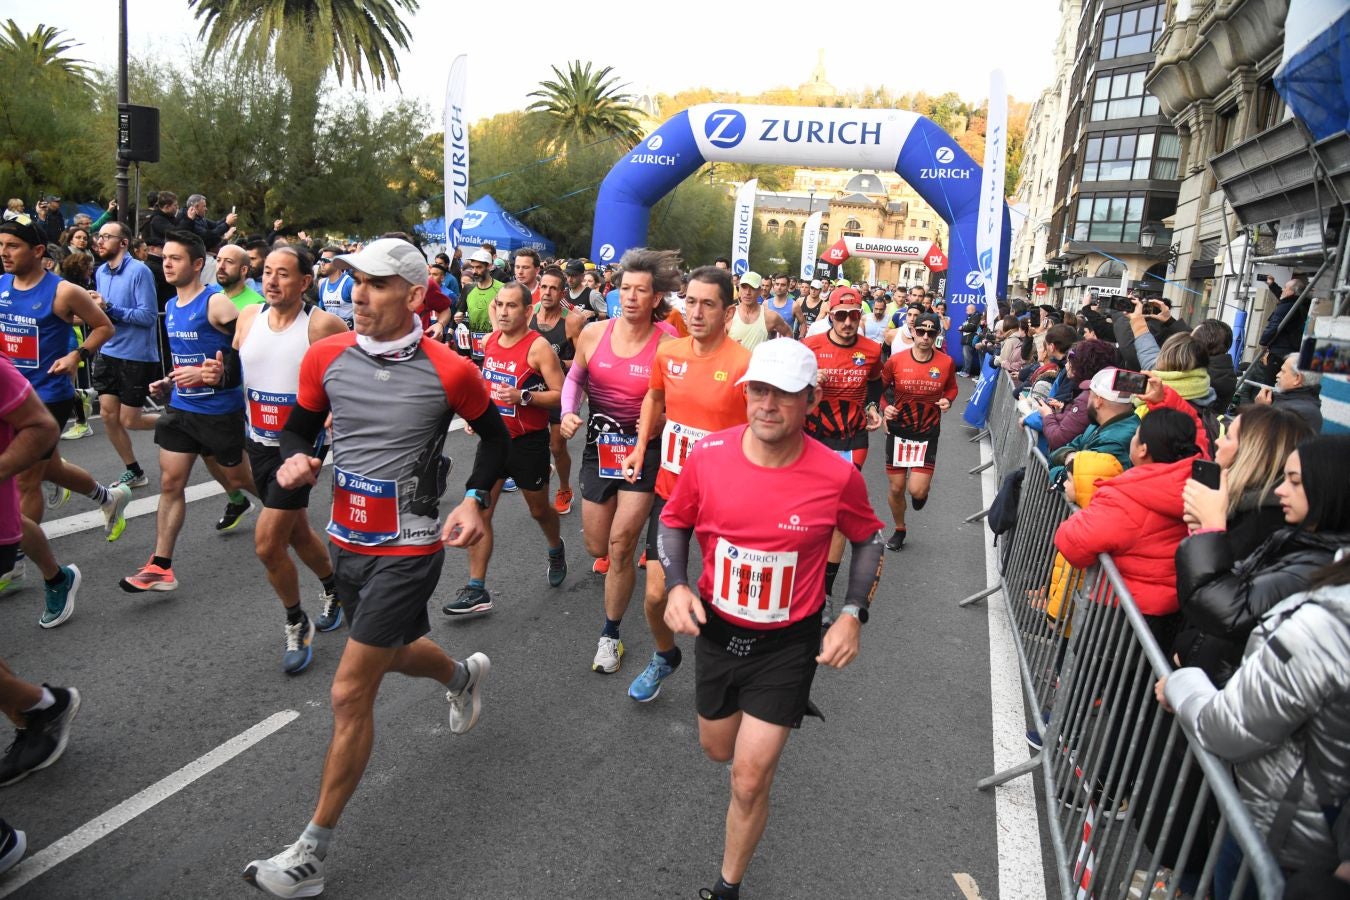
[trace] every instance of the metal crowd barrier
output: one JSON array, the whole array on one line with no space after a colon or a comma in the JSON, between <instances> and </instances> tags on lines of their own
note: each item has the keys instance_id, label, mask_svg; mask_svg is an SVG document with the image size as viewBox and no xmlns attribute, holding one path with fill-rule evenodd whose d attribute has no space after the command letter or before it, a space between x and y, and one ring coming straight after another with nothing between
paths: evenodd
<instances>
[{"instance_id":1,"label":"metal crowd barrier","mask_svg":"<svg viewBox=\"0 0 1350 900\"><path fill-rule=\"evenodd\" d=\"M999 583L960 602L966 607L1001 590L1018 655L1025 697L1034 714L1042 748L1023 764L981 780L982 791L1041 769L1045 818L1053 849L1060 895L1065 900L1158 900L1177 897L1210 897L1221 847L1230 833L1245 857L1229 896L1242 898L1250 883L1261 900L1274 900L1283 894L1283 874L1243 805L1226 763L1194 745L1175 718L1161 709L1154 696L1154 682L1173 669L1151 630L1165 623L1141 614L1111 558L1104 553L1090 570L1074 570L1054 551L1054 531L1077 509L1050 487L1047 459L1037 450L1035 435L1019 425L1012 383L1001 376L987 427L999 478L1018 465L1026 468L1015 529L999 539L1005 542Z\"/></svg>"}]
</instances>

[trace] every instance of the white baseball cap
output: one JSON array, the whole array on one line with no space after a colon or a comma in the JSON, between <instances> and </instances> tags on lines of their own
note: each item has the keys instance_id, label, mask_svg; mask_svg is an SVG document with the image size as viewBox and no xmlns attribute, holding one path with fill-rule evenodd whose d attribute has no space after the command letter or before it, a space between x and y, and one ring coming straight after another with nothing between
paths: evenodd
<instances>
[{"instance_id":1,"label":"white baseball cap","mask_svg":"<svg viewBox=\"0 0 1350 900\"><path fill-rule=\"evenodd\" d=\"M1124 404L1132 402L1132 395L1116 391L1113 386L1115 375L1119 370L1113 367L1100 370L1095 374L1090 383L1090 391L1105 400L1116 403Z\"/></svg>"},{"instance_id":2,"label":"white baseball cap","mask_svg":"<svg viewBox=\"0 0 1350 900\"><path fill-rule=\"evenodd\" d=\"M763 280L761 275L752 271L748 271L739 277L741 284L746 284L757 290L761 285Z\"/></svg>"},{"instance_id":3,"label":"white baseball cap","mask_svg":"<svg viewBox=\"0 0 1350 900\"><path fill-rule=\"evenodd\" d=\"M815 354L800 342L788 339L763 341L753 350L746 374L736 383L761 382L790 393L796 393L809 386L816 386L818 366Z\"/></svg>"},{"instance_id":4,"label":"white baseball cap","mask_svg":"<svg viewBox=\"0 0 1350 900\"><path fill-rule=\"evenodd\" d=\"M334 259L334 265L343 268L350 268L371 276L398 276L414 285L425 285L429 276L426 258L416 246L400 238L381 238L370 243L357 253L338 256Z\"/></svg>"},{"instance_id":5,"label":"white baseball cap","mask_svg":"<svg viewBox=\"0 0 1350 900\"><path fill-rule=\"evenodd\" d=\"M471 254L468 261L473 262L478 262L483 263L489 266L493 266L494 260L493 255L486 250L480 247Z\"/></svg>"},{"instance_id":6,"label":"white baseball cap","mask_svg":"<svg viewBox=\"0 0 1350 900\"><path fill-rule=\"evenodd\" d=\"M810 287L818 290L822 288L823 286L822 282L818 279L813 279L810 283Z\"/></svg>"}]
</instances>

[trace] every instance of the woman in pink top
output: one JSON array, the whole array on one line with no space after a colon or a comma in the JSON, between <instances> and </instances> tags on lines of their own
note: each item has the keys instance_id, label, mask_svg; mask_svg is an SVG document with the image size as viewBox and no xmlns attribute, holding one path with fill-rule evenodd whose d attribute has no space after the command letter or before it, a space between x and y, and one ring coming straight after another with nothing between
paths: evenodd
<instances>
[{"instance_id":1,"label":"woman in pink top","mask_svg":"<svg viewBox=\"0 0 1350 900\"><path fill-rule=\"evenodd\" d=\"M587 549L597 560L595 571L605 573L605 623L592 667L597 672L612 673L618 671L624 649L618 631L635 583L634 553L637 541L651 512L660 454L654 447L646 455L642 473L629 482L621 463L636 444L638 421L657 345L669 337L655 326L663 297L680 287L680 260L674 252L632 249L621 259L620 316L586 326L576 340L576 353L563 390L561 433L568 440L585 424L588 438L581 463L582 522ZM583 388L589 397L589 418L584 423L579 413Z\"/></svg>"}]
</instances>

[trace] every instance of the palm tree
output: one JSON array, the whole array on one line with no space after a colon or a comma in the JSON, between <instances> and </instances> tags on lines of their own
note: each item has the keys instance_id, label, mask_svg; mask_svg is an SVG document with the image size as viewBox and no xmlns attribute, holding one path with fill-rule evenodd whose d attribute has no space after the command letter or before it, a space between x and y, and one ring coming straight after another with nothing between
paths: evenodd
<instances>
[{"instance_id":1,"label":"palm tree","mask_svg":"<svg viewBox=\"0 0 1350 900\"><path fill-rule=\"evenodd\" d=\"M329 60L341 83L350 73L352 82L364 87L367 69L376 88L383 88L389 80L398 81L399 65L395 49L409 50L411 33L400 17L400 10L415 14L419 0L262 0L187 0L202 23L199 37L205 39L208 59L228 48L247 58L262 62L271 50L282 67L313 69L316 60Z\"/></svg>"},{"instance_id":2,"label":"palm tree","mask_svg":"<svg viewBox=\"0 0 1350 900\"><path fill-rule=\"evenodd\" d=\"M0 31L0 54L9 57L10 61L35 69L59 73L62 77L70 79L74 86L87 89L93 89L91 73L84 60L68 58L66 54L80 44L60 37L61 31L54 27L41 24L31 33L25 33L13 19L8 19Z\"/></svg>"},{"instance_id":3,"label":"palm tree","mask_svg":"<svg viewBox=\"0 0 1350 900\"><path fill-rule=\"evenodd\" d=\"M552 65L555 79L541 82L540 88L527 96L539 98L526 109L538 113L547 120L556 144L566 146L579 142L592 142L608 138L616 138L629 147L641 140L643 133L639 120L640 110L631 103L630 95L623 93L617 76L611 77L612 67L607 66L593 73L591 64L576 60L568 64L566 74Z\"/></svg>"}]
</instances>

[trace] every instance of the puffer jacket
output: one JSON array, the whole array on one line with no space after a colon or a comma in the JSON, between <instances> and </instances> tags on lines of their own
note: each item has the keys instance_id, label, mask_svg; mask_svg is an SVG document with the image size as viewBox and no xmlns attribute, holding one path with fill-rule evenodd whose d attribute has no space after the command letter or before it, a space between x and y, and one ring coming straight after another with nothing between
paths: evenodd
<instances>
[{"instance_id":1,"label":"puffer jacket","mask_svg":"<svg viewBox=\"0 0 1350 900\"><path fill-rule=\"evenodd\" d=\"M1176 550L1175 567L1178 596L1187 624L1214 638L1229 642L1229 650L1221 655L1235 665L1241 657L1241 649L1257 620L1284 598L1307 589L1312 573L1333 561L1336 550L1350 542L1350 535L1310 532L1287 525L1277 531L1248 556L1238 561L1225 532L1202 532L1186 538Z\"/></svg>"},{"instance_id":2,"label":"puffer jacket","mask_svg":"<svg viewBox=\"0 0 1350 900\"><path fill-rule=\"evenodd\" d=\"M1324 421L1321 407L1320 386L1302 387L1276 393L1272 397L1272 405L1280 409L1294 413L1304 418L1316 433L1321 433Z\"/></svg>"},{"instance_id":3,"label":"puffer jacket","mask_svg":"<svg viewBox=\"0 0 1350 900\"><path fill-rule=\"evenodd\" d=\"M1132 412L1126 412L1103 424L1091 424L1085 432L1067 443L1054 452L1050 459L1051 468L1049 473L1052 485L1062 480L1065 462L1069 454L1085 450L1092 450L1108 453L1113 456L1127 469L1132 465L1129 454L1131 441L1140 424L1139 418Z\"/></svg>"},{"instance_id":4,"label":"puffer jacket","mask_svg":"<svg viewBox=\"0 0 1350 900\"><path fill-rule=\"evenodd\" d=\"M1236 389L1237 376L1232 357L1225 353L1211 357L1207 369L1210 379L1210 384L1216 395L1214 406L1215 411L1219 413L1226 412L1231 402Z\"/></svg>"},{"instance_id":5,"label":"puffer jacket","mask_svg":"<svg viewBox=\"0 0 1350 900\"><path fill-rule=\"evenodd\" d=\"M1184 668L1169 675L1164 692L1186 728L1206 750L1234 763L1239 790L1260 833L1267 834L1301 764L1305 767L1301 793L1291 828L1276 852L1280 866L1292 870L1314 867L1333 869L1340 859L1321 806L1343 802L1350 794L1350 586L1339 585L1289 597L1270 610L1250 635L1241 667L1221 692L1198 669Z\"/></svg>"},{"instance_id":6,"label":"puffer jacket","mask_svg":"<svg viewBox=\"0 0 1350 900\"><path fill-rule=\"evenodd\" d=\"M1098 486L1091 505L1068 518L1056 531L1055 546L1072 567L1085 568L1093 564L1100 553L1111 554L1140 611L1148 616L1168 616L1178 610L1176 577L1171 562L1188 529L1183 519L1182 489L1190 476L1194 456L1171 463L1153 463L1132 468Z\"/></svg>"},{"instance_id":7,"label":"puffer jacket","mask_svg":"<svg viewBox=\"0 0 1350 900\"><path fill-rule=\"evenodd\" d=\"M1053 452L1085 432L1091 423L1088 413L1090 380L1079 383L1077 391L1070 400L1064 404L1063 408L1041 417L1041 430L1046 440L1049 451Z\"/></svg>"}]
</instances>

